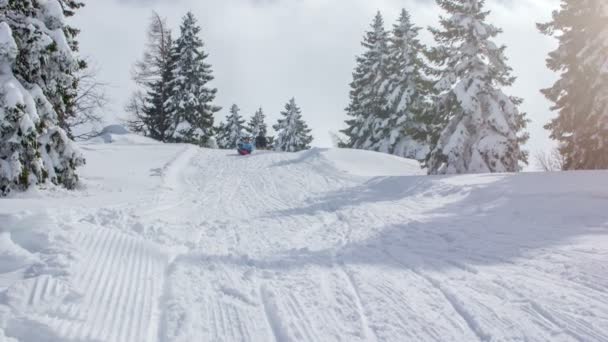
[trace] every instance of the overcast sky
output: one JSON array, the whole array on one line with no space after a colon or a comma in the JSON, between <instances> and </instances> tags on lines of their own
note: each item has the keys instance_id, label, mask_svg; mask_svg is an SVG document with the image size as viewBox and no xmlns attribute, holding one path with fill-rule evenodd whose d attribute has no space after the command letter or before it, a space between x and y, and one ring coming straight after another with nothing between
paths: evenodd
<instances>
[{"instance_id":1,"label":"overcast sky","mask_svg":"<svg viewBox=\"0 0 608 342\"><path fill-rule=\"evenodd\" d=\"M417 25L424 27L435 25L441 12L432 0L114 0L88 0L85 8L80 11L74 21L81 30L81 54L94 60L100 70L100 78L110 85L109 92L111 100L107 121L112 122L125 116L123 108L134 86L130 79L131 66L142 54L148 20L153 9L166 18L177 33L181 18L189 9L198 17L210 62L213 66L215 80L212 85L218 88L217 103L225 108L217 117L223 119L231 103L238 103L244 115L249 116L260 106L264 108L270 124L274 123L286 102L294 96L301 107L305 118L314 131L316 146L328 146L332 143L328 132L342 130L346 116L344 110L348 103L349 84L355 63L355 56L361 52L360 42L376 11L380 10L384 15L387 28L391 28L402 7L408 9ZM514 87L508 90L509 94L521 97L526 101L522 107L532 121L529 130L531 138L527 148L532 152L553 146L542 126L555 115L549 111L549 104L538 90L551 84L556 77L544 67L547 53L555 47L555 41L542 35L536 30L535 23L547 21L559 4L559 0L487 0L487 8L492 11L489 21L505 30L497 41L507 45L507 55L518 79ZM433 44L430 35L425 31L422 39L428 44Z\"/></svg>"}]
</instances>

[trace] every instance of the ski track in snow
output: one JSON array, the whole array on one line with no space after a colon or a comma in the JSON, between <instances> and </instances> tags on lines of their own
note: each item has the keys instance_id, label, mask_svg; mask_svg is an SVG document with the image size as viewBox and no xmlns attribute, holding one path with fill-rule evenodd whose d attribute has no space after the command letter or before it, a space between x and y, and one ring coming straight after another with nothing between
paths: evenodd
<instances>
[{"instance_id":1,"label":"ski track in snow","mask_svg":"<svg viewBox=\"0 0 608 342\"><path fill-rule=\"evenodd\" d=\"M37 197L2 200L9 205L0 211L3 235L0 244L0 341L162 341L319 341L608 341L608 214L604 211L608 193L607 173L536 175L487 175L448 177L396 176L392 168L408 170L406 162L367 152L360 154L366 174L342 168L357 162L357 152L347 150L342 161L340 151L313 150L297 154L263 153L241 158L228 151L210 151L184 145L86 145L92 164L85 169L86 188L81 194L41 194ZM124 176L115 172L103 178L96 170L113 157L125 166ZM369 177L374 170L388 173Z\"/></svg>"}]
</instances>

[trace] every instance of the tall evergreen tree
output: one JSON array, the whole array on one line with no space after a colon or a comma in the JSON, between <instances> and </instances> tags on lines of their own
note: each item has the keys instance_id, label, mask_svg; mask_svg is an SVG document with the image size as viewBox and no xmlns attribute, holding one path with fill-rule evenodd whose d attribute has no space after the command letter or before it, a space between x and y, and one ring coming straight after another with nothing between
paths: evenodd
<instances>
[{"instance_id":1,"label":"tall evergreen tree","mask_svg":"<svg viewBox=\"0 0 608 342\"><path fill-rule=\"evenodd\" d=\"M262 108L259 108L256 112L252 117L248 124L247 130L249 134L252 138L263 137L267 137L267 129L268 131L267 125L265 121L265 115Z\"/></svg>"},{"instance_id":2,"label":"tall evergreen tree","mask_svg":"<svg viewBox=\"0 0 608 342\"><path fill-rule=\"evenodd\" d=\"M208 56L203 50L204 46L203 42L199 36L201 29L198 25L193 13L189 12L184 18L181 27L181 35L176 41L174 52L175 60L174 79L171 84L172 94L168 101L174 116L174 128L173 141L178 142L191 143L206 147L209 139L213 134L214 113L218 112L221 108L212 104L218 89L208 88L208 83L213 80L211 66L205 62Z\"/></svg>"},{"instance_id":3,"label":"tall evergreen tree","mask_svg":"<svg viewBox=\"0 0 608 342\"><path fill-rule=\"evenodd\" d=\"M134 65L133 79L142 88L133 95L130 105L126 108L135 118L129 123L132 130L163 142L169 141L173 137L174 120L171 109L167 103L172 93L171 83L173 79L173 71L175 67L174 56L172 52L173 42L170 30L166 24L166 20L160 17L157 13L153 12L147 34L148 38L143 58Z\"/></svg>"},{"instance_id":4,"label":"tall evergreen tree","mask_svg":"<svg viewBox=\"0 0 608 342\"><path fill-rule=\"evenodd\" d=\"M550 69L560 74L560 79L551 87L541 91L554 105L551 109L558 112L558 116L545 127L551 131L551 137L560 143L559 150L564 160L565 170L588 169L608 169L608 3L604 0L561 0L561 10L554 12L552 21L545 24L539 24L539 28L544 34L557 37L560 46L550 54L546 64Z\"/></svg>"},{"instance_id":5,"label":"tall evergreen tree","mask_svg":"<svg viewBox=\"0 0 608 342\"><path fill-rule=\"evenodd\" d=\"M69 8L75 9L81 5L74 1L71 7L61 8L64 3L54 0L42 2L30 0L15 1L0 2L0 195L5 195L12 190L23 190L31 186L49 181L70 189L76 186L78 178L75 172L76 168L84 163L84 159L66 133L60 126L62 115L67 115L73 108L76 85L74 74L84 66L75 56L74 51L76 44L71 35L77 32L65 24L65 17Z\"/></svg>"},{"instance_id":6,"label":"tall evergreen tree","mask_svg":"<svg viewBox=\"0 0 608 342\"><path fill-rule=\"evenodd\" d=\"M152 81L147 84L148 90L142 110L142 120L146 127L146 130L151 138L164 142L168 141L172 138L174 117L170 107L166 104L172 93L172 89L170 85L173 80L174 61L172 53L167 55L159 56L164 59L160 61L161 71L160 78ZM166 49L171 49L172 40L169 32L165 41Z\"/></svg>"},{"instance_id":7,"label":"tall evergreen tree","mask_svg":"<svg viewBox=\"0 0 608 342\"><path fill-rule=\"evenodd\" d=\"M278 151L291 152L296 152L308 149L310 149L310 144L313 140L310 130L302 117L301 110L297 105L293 97L286 105L284 110L281 114L283 118L278 120L277 124L273 126L274 129L277 133L277 137L274 143L274 149Z\"/></svg>"},{"instance_id":8,"label":"tall evergreen tree","mask_svg":"<svg viewBox=\"0 0 608 342\"><path fill-rule=\"evenodd\" d=\"M421 56L425 48L418 38L419 28L412 23L408 12L404 8L397 23L394 27L390 39L388 61L387 65L388 73L388 116L379 128L378 139L371 149L382 152L419 160L423 160L428 153L428 144L425 136L420 136L419 118L429 106L428 102L432 87L432 83L424 74L428 69Z\"/></svg>"},{"instance_id":9,"label":"tall evergreen tree","mask_svg":"<svg viewBox=\"0 0 608 342\"><path fill-rule=\"evenodd\" d=\"M227 149L232 149L236 148L238 144L246 135L244 129L244 124L245 122L240 114L240 109L235 103L230 110L230 114L227 118L227 124L221 123L218 129L217 139L217 143L220 148Z\"/></svg>"},{"instance_id":10,"label":"tall evergreen tree","mask_svg":"<svg viewBox=\"0 0 608 342\"><path fill-rule=\"evenodd\" d=\"M385 29L382 14L378 12L371 27L371 31L367 32L362 43L365 51L361 56L357 57L357 66L353 74L353 80L351 84L350 103L346 110L351 118L346 121L347 128L341 132L347 136L347 147L359 149L371 149L379 143L381 131L388 116L387 82L388 50L388 34Z\"/></svg>"},{"instance_id":11,"label":"tall evergreen tree","mask_svg":"<svg viewBox=\"0 0 608 342\"><path fill-rule=\"evenodd\" d=\"M489 12L483 11L484 0L437 0L438 5L449 13L449 17L440 17L441 29L430 29L439 46L431 50L430 57L441 69L437 71L438 81L436 86L440 93L435 101L436 107L432 114L433 118L431 124L435 129L431 152L425 162L430 174L446 174L500 172L515 172L520 170L520 162L527 162L527 154L520 147L528 137L523 131L527 123L526 116L517 109L522 100L504 94L501 88L512 85L515 79L511 74L512 69L506 64L505 47L495 45L491 39L497 36L501 30L486 22Z\"/></svg>"}]
</instances>

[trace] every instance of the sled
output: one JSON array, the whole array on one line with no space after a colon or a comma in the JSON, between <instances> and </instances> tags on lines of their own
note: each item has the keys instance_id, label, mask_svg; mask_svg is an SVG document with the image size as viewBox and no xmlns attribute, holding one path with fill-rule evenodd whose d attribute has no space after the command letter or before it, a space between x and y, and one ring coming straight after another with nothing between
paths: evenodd
<instances>
[{"instance_id":1,"label":"sled","mask_svg":"<svg viewBox=\"0 0 608 342\"><path fill-rule=\"evenodd\" d=\"M251 151L244 149L241 149L237 150L240 155L243 156L250 155L251 153Z\"/></svg>"}]
</instances>

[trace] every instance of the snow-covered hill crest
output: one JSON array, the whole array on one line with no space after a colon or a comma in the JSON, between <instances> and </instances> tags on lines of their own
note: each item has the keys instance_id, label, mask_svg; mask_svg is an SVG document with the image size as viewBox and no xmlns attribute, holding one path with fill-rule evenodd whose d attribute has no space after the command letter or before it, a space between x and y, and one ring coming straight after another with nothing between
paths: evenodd
<instances>
[{"instance_id":1,"label":"snow-covered hill crest","mask_svg":"<svg viewBox=\"0 0 608 342\"><path fill-rule=\"evenodd\" d=\"M89 161L82 172L83 185L76 193L52 189L11 197L0 201L0 341L431 341L608 341L608 213L604 210L608 195L608 174L604 172L436 177L423 176L416 162L371 152L315 149L293 154L262 152L242 158L236 152L156 143L114 130L81 147Z\"/></svg>"}]
</instances>

